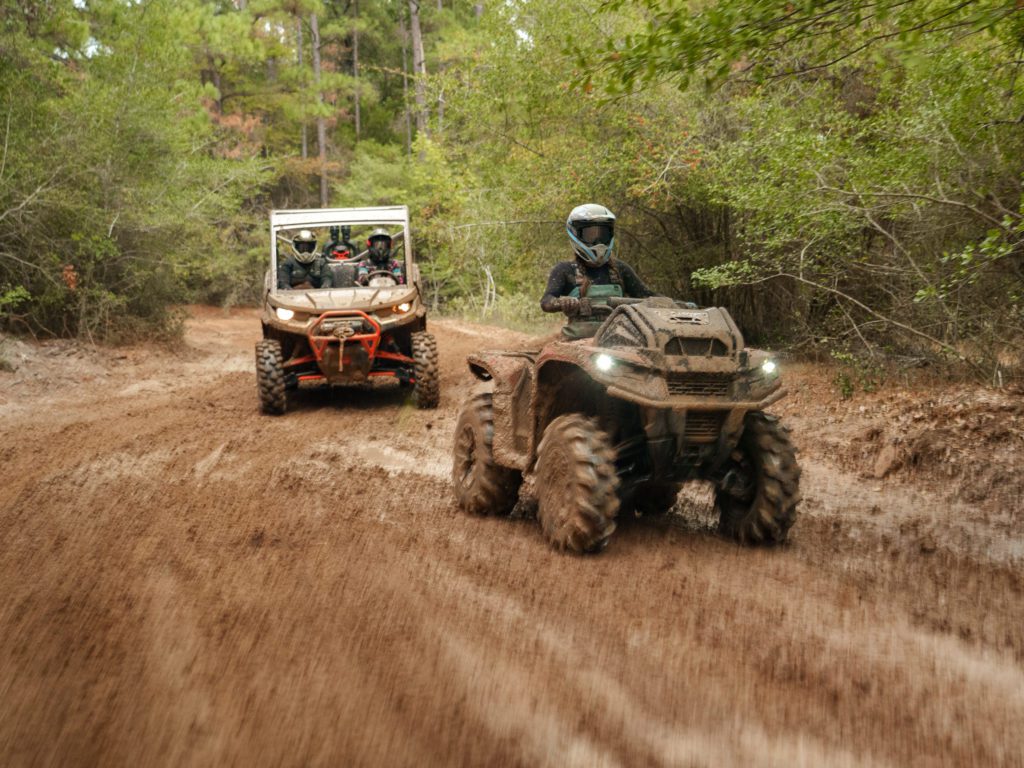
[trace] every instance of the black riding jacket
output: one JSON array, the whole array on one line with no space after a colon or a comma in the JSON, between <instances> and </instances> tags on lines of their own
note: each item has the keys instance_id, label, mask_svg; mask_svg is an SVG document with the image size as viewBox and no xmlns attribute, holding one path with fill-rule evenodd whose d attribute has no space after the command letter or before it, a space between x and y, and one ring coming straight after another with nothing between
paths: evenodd
<instances>
[{"instance_id":1,"label":"black riding jacket","mask_svg":"<svg viewBox=\"0 0 1024 768\"><path fill-rule=\"evenodd\" d=\"M327 259L320 254L309 264L302 264L295 259L294 255L290 255L283 262L279 264L277 277L278 289L290 289L308 282L315 288L334 288L333 274L327 266Z\"/></svg>"},{"instance_id":2,"label":"black riding jacket","mask_svg":"<svg viewBox=\"0 0 1024 768\"><path fill-rule=\"evenodd\" d=\"M620 284L625 297L644 298L656 295L640 279L629 265L614 258L608 263L596 268L587 266L578 260L557 263L550 273L546 289L541 301L541 309L546 312L554 312L561 311L557 301L560 297L569 296L577 286L577 277L578 271L587 284L598 285Z\"/></svg>"}]
</instances>

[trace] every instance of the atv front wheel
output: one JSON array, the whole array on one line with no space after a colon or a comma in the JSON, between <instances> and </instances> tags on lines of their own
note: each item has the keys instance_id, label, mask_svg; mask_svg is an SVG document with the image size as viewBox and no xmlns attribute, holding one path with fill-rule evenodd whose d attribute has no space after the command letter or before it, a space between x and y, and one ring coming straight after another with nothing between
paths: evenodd
<instances>
[{"instance_id":1,"label":"atv front wheel","mask_svg":"<svg viewBox=\"0 0 1024 768\"><path fill-rule=\"evenodd\" d=\"M413 389L413 398L417 407L423 409L430 409L438 407L440 396L440 388L438 354L436 341L433 335L425 332L416 332L411 334L412 356L415 363L414 368L415 383Z\"/></svg>"},{"instance_id":2,"label":"atv front wheel","mask_svg":"<svg viewBox=\"0 0 1024 768\"><path fill-rule=\"evenodd\" d=\"M538 502L537 515L546 538L556 549L580 552L594 552L602 550L616 526L614 521L620 502L617 494L619 482L615 465L615 452L608 437L591 418L578 414L567 414L554 419L545 430L539 446L536 467L536 482Z\"/></svg>"},{"instance_id":3,"label":"atv front wheel","mask_svg":"<svg viewBox=\"0 0 1024 768\"><path fill-rule=\"evenodd\" d=\"M520 472L499 465L494 461L492 450L494 433L492 395L490 391L474 393L464 405L456 426L453 454L452 478L458 503L465 511L477 514L508 515L517 501L517 492L522 479Z\"/></svg>"},{"instance_id":4,"label":"atv front wheel","mask_svg":"<svg viewBox=\"0 0 1024 768\"><path fill-rule=\"evenodd\" d=\"M796 516L796 508L800 498L799 485L800 469L796 461L795 450L785 429L775 417L759 412L747 413L743 434L734 453L734 463L716 489L716 506L720 512L719 529L724 535L746 544L784 542Z\"/></svg>"},{"instance_id":5,"label":"atv front wheel","mask_svg":"<svg viewBox=\"0 0 1024 768\"><path fill-rule=\"evenodd\" d=\"M256 366L258 393L262 412L277 415L284 414L286 407L286 387L281 346L278 341L265 339L256 344Z\"/></svg>"}]
</instances>

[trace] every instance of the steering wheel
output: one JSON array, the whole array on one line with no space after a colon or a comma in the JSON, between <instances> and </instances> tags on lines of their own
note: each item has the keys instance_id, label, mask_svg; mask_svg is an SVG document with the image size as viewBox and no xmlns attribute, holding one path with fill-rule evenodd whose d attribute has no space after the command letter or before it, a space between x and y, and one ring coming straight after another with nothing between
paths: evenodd
<instances>
[{"instance_id":1,"label":"steering wheel","mask_svg":"<svg viewBox=\"0 0 1024 768\"><path fill-rule=\"evenodd\" d=\"M375 286L388 285L397 285L399 284L393 272L389 270L375 270L368 273L365 277L365 285L371 285L372 281L376 279L386 279L390 280L390 283L376 283Z\"/></svg>"}]
</instances>

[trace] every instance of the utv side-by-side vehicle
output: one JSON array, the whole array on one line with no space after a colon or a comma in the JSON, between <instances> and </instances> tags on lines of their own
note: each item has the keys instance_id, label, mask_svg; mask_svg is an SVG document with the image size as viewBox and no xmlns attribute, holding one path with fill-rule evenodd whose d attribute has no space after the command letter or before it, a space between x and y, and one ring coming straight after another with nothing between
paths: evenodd
<instances>
[{"instance_id":1,"label":"utv side-by-side vehicle","mask_svg":"<svg viewBox=\"0 0 1024 768\"><path fill-rule=\"evenodd\" d=\"M660 514L672 509L682 482L699 479L713 483L721 532L747 544L782 542L794 521L798 502L800 470L786 429L764 409L785 396L775 364L765 352L745 348L741 333L725 309L684 307L666 298L638 299L612 298L601 311L610 313L593 338L576 341L555 340L536 352L482 352L467 359L471 370L480 381L464 405L457 424L453 454L453 481L460 506L473 513L509 514L512 510L525 474L533 482L539 522L548 541L557 548L583 552L602 550L613 531L620 508L639 514Z\"/></svg>"},{"instance_id":2,"label":"utv side-by-side vehicle","mask_svg":"<svg viewBox=\"0 0 1024 768\"><path fill-rule=\"evenodd\" d=\"M435 408L440 396L437 347L434 337L427 332L427 311L421 297L419 272L414 260L407 206L373 208L285 210L270 213L271 263L267 274L261 318L264 339L256 344L256 368L259 400L264 413L281 414L286 410L287 392L306 384L337 385L364 383L379 377L391 378L410 388L417 407ZM366 249L351 247L335 252L345 258L329 258L323 268L330 270L333 288L278 288L278 264L285 259L293 237L303 230L311 230L322 244L332 226L351 235L351 241L366 244L369 233L383 227L394 242L393 257L400 263L401 281L392 271L371 271L364 286L356 282L358 264L366 258Z\"/></svg>"}]
</instances>

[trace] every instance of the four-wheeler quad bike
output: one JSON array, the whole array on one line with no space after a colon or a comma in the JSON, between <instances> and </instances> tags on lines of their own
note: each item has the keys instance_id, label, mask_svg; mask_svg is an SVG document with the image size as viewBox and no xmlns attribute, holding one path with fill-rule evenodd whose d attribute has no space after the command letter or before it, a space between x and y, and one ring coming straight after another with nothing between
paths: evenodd
<instances>
[{"instance_id":1,"label":"four-wheeler quad bike","mask_svg":"<svg viewBox=\"0 0 1024 768\"><path fill-rule=\"evenodd\" d=\"M390 377L411 388L417 407L436 408L440 395L437 346L434 337L426 331L426 308L421 298L419 272L414 262L407 207L401 206L375 208L283 210L271 212L271 264L266 281L262 311L263 340L256 344L256 363L259 400L264 413L281 414L286 410L287 392L306 383L333 385L363 383L378 377ZM292 237L305 228L319 234L321 243L332 226L351 228L355 242L365 239L376 228L386 228L395 245L392 257L400 261L404 285L389 271L372 271L365 287L356 283L356 265L367 257L365 251L345 260L329 260L324 267L332 273L334 288L279 289L277 281L278 264L286 258Z\"/></svg>"},{"instance_id":2,"label":"four-wheeler quad bike","mask_svg":"<svg viewBox=\"0 0 1024 768\"><path fill-rule=\"evenodd\" d=\"M615 517L621 508L642 514L666 513L674 504L682 482L699 478L713 483L721 532L745 543L783 542L796 516L800 471L787 430L763 409L785 396L775 364L765 352L745 348L742 336L729 314L722 308L685 309L666 298L637 299L613 298L602 311L610 313L592 339L553 341L537 352L484 352L468 357L470 369L481 382L465 403L457 424L453 454L453 481L460 506L473 513L508 514L512 509L525 474L533 483L542 532L556 548L584 552L601 550L615 528Z\"/></svg>"}]
</instances>

